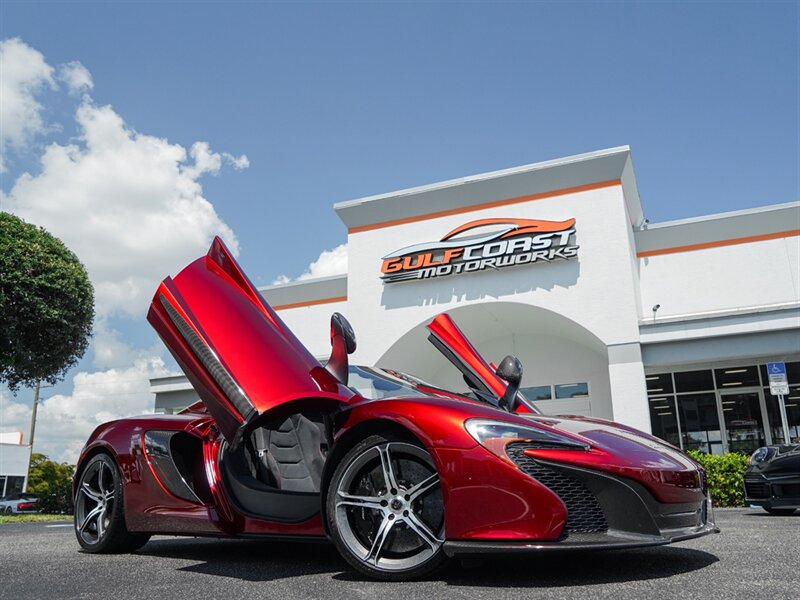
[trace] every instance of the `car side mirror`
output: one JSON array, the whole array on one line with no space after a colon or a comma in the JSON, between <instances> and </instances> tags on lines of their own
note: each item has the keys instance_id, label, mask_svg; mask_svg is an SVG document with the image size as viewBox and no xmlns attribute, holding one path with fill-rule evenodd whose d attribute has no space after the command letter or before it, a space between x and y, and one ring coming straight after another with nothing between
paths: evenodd
<instances>
[{"instance_id":1,"label":"car side mirror","mask_svg":"<svg viewBox=\"0 0 800 600\"><path fill-rule=\"evenodd\" d=\"M326 369L343 384L347 385L349 377L349 364L348 355L353 353L356 349L356 338L352 326L342 314L335 312L331 318L330 336L332 348L331 354L326 366Z\"/></svg>"},{"instance_id":2,"label":"car side mirror","mask_svg":"<svg viewBox=\"0 0 800 600\"><path fill-rule=\"evenodd\" d=\"M507 355L501 362L497 368L496 373L500 378L506 381L508 385L505 392L500 400L500 406L509 412L513 412L516 406L517 393L521 383L523 372L522 364L516 356Z\"/></svg>"}]
</instances>

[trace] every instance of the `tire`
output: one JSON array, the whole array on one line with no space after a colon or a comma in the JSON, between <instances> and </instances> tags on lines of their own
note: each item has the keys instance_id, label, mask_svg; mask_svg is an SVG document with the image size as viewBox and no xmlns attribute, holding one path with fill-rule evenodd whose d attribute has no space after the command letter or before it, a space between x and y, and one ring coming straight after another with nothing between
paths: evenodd
<instances>
[{"instance_id":1,"label":"tire","mask_svg":"<svg viewBox=\"0 0 800 600\"><path fill-rule=\"evenodd\" d=\"M779 516L789 516L795 513L796 509L788 508L772 508L764 507L764 510L768 512L769 514Z\"/></svg>"},{"instance_id":2,"label":"tire","mask_svg":"<svg viewBox=\"0 0 800 600\"><path fill-rule=\"evenodd\" d=\"M360 442L347 453L335 469L326 496L326 511L330 534L340 554L354 569L373 578L390 581L406 581L420 578L433 572L443 564L446 558L443 550L444 534L444 504L439 478L432 458L421 444L386 435L373 435Z\"/></svg>"},{"instance_id":3,"label":"tire","mask_svg":"<svg viewBox=\"0 0 800 600\"><path fill-rule=\"evenodd\" d=\"M84 551L91 553L117 553L133 551L143 546L151 537L146 534L136 534L128 532L125 522L122 481L115 461L108 454L98 454L89 461L84 468L77 486L74 515L74 526L77 539Z\"/></svg>"}]
</instances>

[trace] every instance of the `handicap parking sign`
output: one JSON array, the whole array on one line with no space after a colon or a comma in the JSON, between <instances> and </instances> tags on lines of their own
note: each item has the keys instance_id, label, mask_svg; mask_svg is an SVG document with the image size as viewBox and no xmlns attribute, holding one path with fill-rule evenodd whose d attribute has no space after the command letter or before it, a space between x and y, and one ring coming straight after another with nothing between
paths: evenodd
<instances>
[{"instance_id":1,"label":"handicap parking sign","mask_svg":"<svg viewBox=\"0 0 800 600\"><path fill-rule=\"evenodd\" d=\"M785 363L781 362L774 362L772 363L767 363L767 372L770 388L771 395L785 395L789 393L789 388L786 370Z\"/></svg>"}]
</instances>

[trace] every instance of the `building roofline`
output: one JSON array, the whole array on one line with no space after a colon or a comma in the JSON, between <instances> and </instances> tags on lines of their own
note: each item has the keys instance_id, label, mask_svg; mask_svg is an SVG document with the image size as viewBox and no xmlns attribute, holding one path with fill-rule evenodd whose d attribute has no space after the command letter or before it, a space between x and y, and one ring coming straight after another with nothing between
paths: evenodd
<instances>
[{"instance_id":1,"label":"building roofline","mask_svg":"<svg viewBox=\"0 0 800 600\"><path fill-rule=\"evenodd\" d=\"M725 212L660 222L648 224L647 229L649 230L690 224L722 219L731 218L793 208L800 208L800 201L791 201L789 202L781 203Z\"/></svg>"},{"instance_id":2,"label":"building roofline","mask_svg":"<svg viewBox=\"0 0 800 600\"><path fill-rule=\"evenodd\" d=\"M630 147L628 145L605 149L554 159L493 171L407 188L391 192L379 194L334 203L334 210L338 210L363 205L367 203L386 199L419 194L474 182L495 179L511 175L532 172L592 160L597 158L630 152Z\"/></svg>"},{"instance_id":3,"label":"building roofline","mask_svg":"<svg viewBox=\"0 0 800 600\"><path fill-rule=\"evenodd\" d=\"M347 227L350 234L363 231L486 208L490 205L510 204L583 191L613 184L622 186L632 224L638 225L642 219L642 210L631 162L630 146L611 148L484 173L444 181L336 203L334 209Z\"/></svg>"}]
</instances>

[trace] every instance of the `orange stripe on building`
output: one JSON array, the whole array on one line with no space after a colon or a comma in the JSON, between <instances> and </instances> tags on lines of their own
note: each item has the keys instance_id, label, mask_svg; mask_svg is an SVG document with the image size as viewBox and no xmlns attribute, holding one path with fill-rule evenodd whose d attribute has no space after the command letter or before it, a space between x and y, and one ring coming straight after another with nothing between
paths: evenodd
<instances>
[{"instance_id":1,"label":"orange stripe on building","mask_svg":"<svg viewBox=\"0 0 800 600\"><path fill-rule=\"evenodd\" d=\"M393 220L348 228L348 233L355 233L399 225L470 212L531 201L540 200L553 197L622 185L621 180L616 179L546 192L494 201L463 207Z\"/></svg>"},{"instance_id":2,"label":"orange stripe on building","mask_svg":"<svg viewBox=\"0 0 800 600\"><path fill-rule=\"evenodd\" d=\"M273 310L281 310L304 307L337 302L342 302L347 300L347 296L341 296L339 297L332 297L286 304L273 306Z\"/></svg>"},{"instance_id":3,"label":"orange stripe on building","mask_svg":"<svg viewBox=\"0 0 800 600\"><path fill-rule=\"evenodd\" d=\"M800 229L765 234L701 243L674 247L638 252L636 256L640 258L661 255L684 252L748 243L796 236L800 236Z\"/></svg>"}]
</instances>

